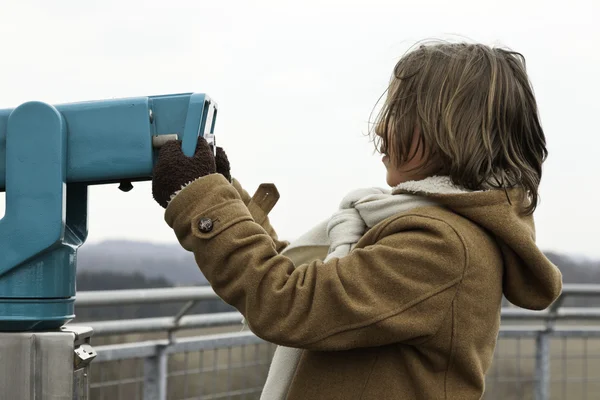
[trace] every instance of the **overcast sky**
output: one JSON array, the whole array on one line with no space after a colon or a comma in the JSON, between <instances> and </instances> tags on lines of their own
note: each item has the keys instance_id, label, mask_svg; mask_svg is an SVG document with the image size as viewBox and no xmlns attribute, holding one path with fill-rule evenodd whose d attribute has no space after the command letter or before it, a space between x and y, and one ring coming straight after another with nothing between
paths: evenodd
<instances>
[{"instance_id":1,"label":"overcast sky","mask_svg":"<svg viewBox=\"0 0 600 400\"><path fill-rule=\"evenodd\" d=\"M225 1L184 1L0 0L0 108L13 108L26 101L39 100L54 104L78 101L187 92L205 92L220 104L216 132L232 163L232 172L251 193L262 182L276 182L282 197L270 216L281 238L292 239L332 213L345 193L360 186L385 186L385 171L366 136L370 113L384 90L395 62L415 42L427 38L461 39L505 46L524 53L538 101L550 152L541 185L541 204L536 214L539 247L600 259L600 189L597 183L600 142L597 121L600 114L600 26L599 1L374 1ZM138 183L130 193L121 193L115 184L90 188L88 243L117 238L176 244L175 236L163 220L164 211L151 199L151 183ZM4 209L3 193L0 208Z\"/></svg>"}]
</instances>

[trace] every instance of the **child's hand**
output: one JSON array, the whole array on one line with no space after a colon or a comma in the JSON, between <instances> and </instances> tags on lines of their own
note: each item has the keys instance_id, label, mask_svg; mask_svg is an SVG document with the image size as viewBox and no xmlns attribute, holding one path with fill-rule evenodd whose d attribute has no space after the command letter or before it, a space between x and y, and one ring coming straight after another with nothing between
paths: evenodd
<instances>
[{"instance_id":1,"label":"child's hand","mask_svg":"<svg viewBox=\"0 0 600 400\"><path fill-rule=\"evenodd\" d=\"M181 141L172 141L165 144L161 149L153 172L152 187L153 198L163 207L166 208L173 195L183 187L196 179L216 172L221 174L231 183L230 166L229 161L225 152L221 147L217 147L215 157L212 146L202 137L199 136L194 156L190 157L185 156L181 149Z\"/></svg>"},{"instance_id":2,"label":"child's hand","mask_svg":"<svg viewBox=\"0 0 600 400\"><path fill-rule=\"evenodd\" d=\"M181 148L181 141L171 141L162 146L159 153L157 162L153 170L152 187L153 198L165 209L174 194L193 181L199 178L216 172L216 161L212 149L203 137L199 137L196 148L195 154L191 157L184 155ZM223 165L223 160L219 162Z\"/></svg>"}]
</instances>

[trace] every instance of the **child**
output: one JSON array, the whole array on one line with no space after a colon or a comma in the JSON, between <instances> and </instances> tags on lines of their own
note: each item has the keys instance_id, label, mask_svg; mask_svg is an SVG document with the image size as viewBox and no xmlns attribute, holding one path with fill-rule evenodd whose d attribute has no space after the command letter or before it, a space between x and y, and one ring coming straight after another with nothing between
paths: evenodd
<instances>
[{"instance_id":1,"label":"child","mask_svg":"<svg viewBox=\"0 0 600 400\"><path fill-rule=\"evenodd\" d=\"M198 265L218 295L241 312L252 332L269 342L299 350L280 360L286 372L278 386L274 362L263 398L304 399L477 399L483 396L485 375L491 364L499 328L502 295L517 306L537 310L546 308L561 294L562 275L536 246L533 218L546 148L535 100L520 53L480 45L440 43L421 46L404 56L395 66L386 101L376 125L376 137L392 191L371 190L352 192L332 219L291 245L278 239L266 216L279 197L273 185L261 185L252 199L230 175L226 154L219 148L215 159L206 140L199 139L195 157L184 157L178 142L162 147L153 177L153 196L166 210L165 218L184 248L194 253Z\"/></svg>"}]
</instances>

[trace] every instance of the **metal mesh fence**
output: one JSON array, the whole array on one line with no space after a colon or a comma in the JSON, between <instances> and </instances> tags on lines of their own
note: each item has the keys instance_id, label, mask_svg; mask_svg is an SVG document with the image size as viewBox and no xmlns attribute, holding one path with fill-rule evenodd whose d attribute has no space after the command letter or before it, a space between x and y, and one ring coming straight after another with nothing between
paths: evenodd
<instances>
[{"instance_id":1,"label":"metal mesh fence","mask_svg":"<svg viewBox=\"0 0 600 400\"><path fill-rule=\"evenodd\" d=\"M109 362L92 363L90 369L90 399L97 400L143 400L143 394L144 376L143 369L144 359L129 359Z\"/></svg>"},{"instance_id":2,"label":"metal mesh fence","mask_svg":"<svg viewBox=\"0 0 600 400\"><path fill-rule=\"evenodd\" d=\"M195 399L210 400L214 399L243 400L258 399L266 377L275 346L267 343L257 344L174 354L169 357L168 380L168 400L190 400Z\"/></svg>"},{"instance_id":3,"label":"metal mesh fence","mask_svg":"<svg viewBox=\"0 0 600 400\"><path fill-rule=\"evenodd\" d=\"M550 373L550 400L585 400L600 399L600 338L594 337L552 337L550 341L549 355L550 361L549 369ZM492 367L487 376L485 400L523 400L534 399L535 388L539 380L536 376L536 338L502 338L498 342Z\"/></svg>"},{"instance_id":4,"label":"metal mesh fence","mask_svg":"<svg viewBox=\"0 0 600 400\"><path fill-rule=\"evenodd\" d=\"M492 367L486 378L486 393L484 397L485 400L505 400L528 399L533 398L535 378L536 346L536 342L535 338L503 338L498 341Z\"/></svg>"},{"instance_id":5,"label":"metal mesh fence","mask_svg":"<svg viewBox=\"0 0 600 400\"><path fill-rule=\"evenodd\" d=\"M247 399L258 399L276 346L266 343L262 343L171 354L168 357L167 380L167 400ZM600 399L600 337L551 337L549 346L550 400L585 400ZM533 399L538 378L536 374L536 337L500 338L495 352L493 366L487 374L485 400L524 400ZM143 400L144 370L144 359L129 359L109 362L92 363L90 393L90 400Z\"/></svg>"},{"instance_id":6,"label":"metal mesh fence","mask_svg":"<svg viewBox=\"0 0 600 400\"><path fill-rule=\"evenodd\" d=\"M194 399L205 400L217 399L246 400L258 399L268 372L269 365L276 346L268 343L262 343L171 354L168 358L167 389L167 399L172 400L190 400ZM90 381L90 400L143 400L144 386L144 358L92 363Z\"/></svg>"},{"instance_id":7,"label":"metal mesh fence","mask_svg":"<svg viewBox=\"0 0 600 400\"><path fill-rule=\"evenodd\" d=\"M551 363L551 387L552 399L600 399L600 339L586 337L578 339L564 337L553 340L551 348L551 356L554 362Z\"/></svg>"}]
</instances>

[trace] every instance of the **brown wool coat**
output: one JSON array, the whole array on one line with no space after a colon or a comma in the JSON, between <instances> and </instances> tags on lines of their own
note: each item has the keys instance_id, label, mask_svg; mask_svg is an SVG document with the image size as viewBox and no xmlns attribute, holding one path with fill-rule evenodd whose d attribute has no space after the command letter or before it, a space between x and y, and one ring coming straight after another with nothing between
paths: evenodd
<instances>
[{"instance_id":1,"label":"brown wool coat","mask_svg":"<svg viewBox=\"0 0 600 400\"><path fill-rule=\"evenodd\" d=\"M561 273L536 247L533 219L517 214L518 193L510 191L511 205L505 192L496 190L458 194L424 194L437 200L442 206L422 207L386 219L368 231L348 256L325 263L318 261L294 266L290 259L279 254L287 243L278 240L267 216L278 196L274 187L261 187L252 199L236 182L230 184L220 175L214 174L198 179L180 192L168 206L165 217L183 247L194 253L198 265L218 295L241 312L256 335L275 344L305 349L292 382L288 399L380 400L385 399L479 399L484 391L484 376L491 363L500 322L500 308L503 293L513 304L530 309L545 309L556 299L562 288ZM199 230L199 220L209 218L214 222L211 230Z\"/></svg>"}]
</instances>

